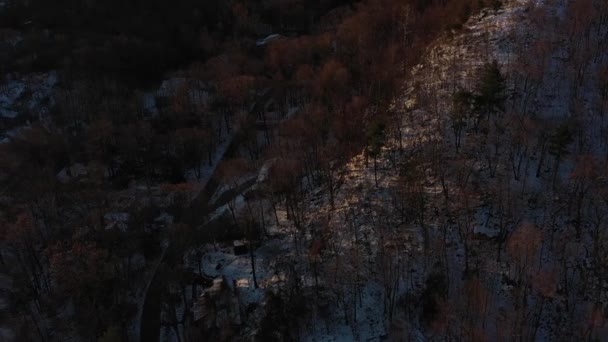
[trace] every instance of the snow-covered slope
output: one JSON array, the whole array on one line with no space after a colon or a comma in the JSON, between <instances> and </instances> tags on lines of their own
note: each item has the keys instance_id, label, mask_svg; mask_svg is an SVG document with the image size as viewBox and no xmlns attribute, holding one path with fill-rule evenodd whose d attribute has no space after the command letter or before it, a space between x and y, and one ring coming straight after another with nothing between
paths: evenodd
<instances>
[{"instance_id":1,"label":"snow-covered slope","mask_svg":"<svg viewBox=\"0 0 608 342\"><path fill-rule=\"evenodd\" d=\"M591 324L586 337L603 336L595 314L603 299L591 300L578 280L586 276L585 284L596 282L592 258L583 252L598 244L592 241L591 221L574 235L575 218L565 197L576 195L583 183L572 176L581 155L602 159L606 154L606 123L601 119L604 105L598 95L601 70L606 64L606 51L601 47L607 36L608 26L604 23L589 31L577 28L583 17L573 1L538 1L504 0L501 10L485 10L470 19L460 31L447 32L431 46L421 64L413 68L404 83L402 94L392 102L393 121L387 131L385 144L376 160L362 152L337 171L339 187L331 204L327 188L316 187L306 196L304 222L298 230L282 205L264 218L270 238L253 258L231 256L228 248L208 252L202 259L207 271L215 276L240 277L247 303L269 291L288 292L296 288L312 301L301 320L300 337L306 341L356 341L448 339L452 338L490 340L518 338L540 340L579 336L578 325ZM453 129L454 94L459 90L476 91L482 70L495 60L506 80L504 111L487 117L487 127L466 127L461 148L455 148ZM565 123L576 139L561 152L555 152L555 135ZM251 259L255 262L260 289L253 289ZM249 321L248 333L257 329L255 320ZM242 210L252 203L239 201ZM437 312L427 312L431 302Z\"/></svg>"}]
</instances>

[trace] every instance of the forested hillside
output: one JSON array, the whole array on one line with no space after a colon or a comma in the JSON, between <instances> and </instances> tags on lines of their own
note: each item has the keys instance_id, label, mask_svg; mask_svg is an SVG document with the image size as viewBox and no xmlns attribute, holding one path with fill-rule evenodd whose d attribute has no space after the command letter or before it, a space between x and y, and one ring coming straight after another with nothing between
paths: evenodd
<instances>
[{"instance_id":1,"label":"forested hillside","mask_svg":"<svg viewBox=\"0 0 608 342\"><path fill-rule=\"evenodd\" d=\"M2 341L223 341L604 340L607 311L606 246L608 123L604 118L608 100L608 4L601 0L383 0L75 1L9 0L0 3L0 335Z\"/></svg>"}]
</instances>

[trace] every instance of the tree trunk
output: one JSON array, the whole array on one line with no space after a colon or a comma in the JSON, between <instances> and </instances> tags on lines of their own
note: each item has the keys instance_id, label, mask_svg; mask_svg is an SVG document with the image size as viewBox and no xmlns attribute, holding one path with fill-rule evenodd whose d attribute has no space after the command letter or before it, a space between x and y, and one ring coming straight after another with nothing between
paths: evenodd
<instances>
[{"instance_id":1,"label":"tree trunk","mask_svg":"<svg viewBox=\"0 0 608 342\"><path fill-rule=\"evenodd\" d=\"M250 254L250 258L252 270L253 284L254 282L254 288L257 289L258 287L257 279L256 274L255 262L254 247L253 242L250 237L249 241L249 245L248 247Z\"/></svg>"},{"instance_id":2,"label":"tree trunk","mask_svg":"<svg viewBox=\"0 0 608 342\"><path fill-rule=\"evenodd\" d=\"M377 170L377 158L378 157L374 156L374 173L375 187L378 188Z\"/></svg>"}]
</instances>

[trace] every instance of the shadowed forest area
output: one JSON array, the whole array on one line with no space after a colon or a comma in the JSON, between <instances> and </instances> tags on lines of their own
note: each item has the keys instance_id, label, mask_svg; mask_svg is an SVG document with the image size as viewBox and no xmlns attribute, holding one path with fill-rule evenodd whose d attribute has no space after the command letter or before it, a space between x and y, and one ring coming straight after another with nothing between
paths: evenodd
<instances>
[{"instance_id":1,"label":"shadowed forest area","mask_svg":"<svg viewBox=\"0 0 608 342\"><path fill-rule=\"evenodd\" d=\"M608 5L602 0L252 0L200 1L0 0L0 341L252 341L575 340L604 340L607 312L606 245L608 124L604 117L608 101Z\"/></svg>"}]
</instances>

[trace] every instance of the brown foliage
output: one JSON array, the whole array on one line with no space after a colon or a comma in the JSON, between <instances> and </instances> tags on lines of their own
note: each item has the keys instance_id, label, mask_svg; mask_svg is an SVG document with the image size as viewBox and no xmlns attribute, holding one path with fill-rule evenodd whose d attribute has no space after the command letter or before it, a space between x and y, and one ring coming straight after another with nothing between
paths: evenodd
<instances>
[{"instance_id":1,"label":"brown foliage","mask_svg":"<svg viewBox=\"0 0 608 342\"><path fill-rule=\"evenodd\" d=\"M527 268L532 266L534 258L538 252L543 240L543 233L533 224L526 223L519 226L511 236L507 244L507 250L511 258L522 268Z\"/></svg>"},{"instance_id":2,"label":"brown foliage","mask_svg":"<svg viewBox=\"0 0 608 342\"><path fill-rule=\"evenodd\" d=\"M533 287L541 296L546 297L553 297L557 290L558 278L557 280L558 274L554 271L540 271L533 276L532 283Z\"/></svg>"},{"instance_id":3,"label":"brown foliage","mask_svg":"<svg viewBox=\"0 0 608 342\"><path fill-rule=\"evenodd\" d=\"M231 185L237 181L241 177L249 172L253 171L253 168L250 162L249 163L246 159L239 158L235 159L228 159L223 161L218 167L217 171L219 176L223 183Z\"/></svg>"},{"instance_id":4,"label":"brown foliage","mask_svg":"<svg viewBox=\"0 0 608 342\"><path fill-rule=\"evenodd\" d=\"M94 296L94 292L102 290L101 287L105 286L104 281L110 279L113 273L108 262L109 253L106 250L98 248L94 242L88 242L74 241L69 243L55 245L50 251L50 266L51 272L60 288L67 293L78 296L90 297Z\"/></svg>"},{"instance_id":5,"label":"brown foliage","mask_svg":"<svg viewBox=\"0 0 608 342\"><path fill-rule=\"evenodd\" d=\"M235 105L244 105L250 97L250 93L253 88L256 79L252 76L246 75L239 75L223 80L220 84L220 91L223 97L231 103Z\"/></svg>"},{"instance_id":6,"label":"brown foliage","mask_svg":"<svg viewBox=\"0 0 608 342\"><path fill-rule=\"evenodd\" d=\"M338 61L332 59L325 63L321 69L317 78L316 95L319 97L329 96L331 94L342 94L347 88L350 77L348 70Z\"/></svg>"}]
</instances>

